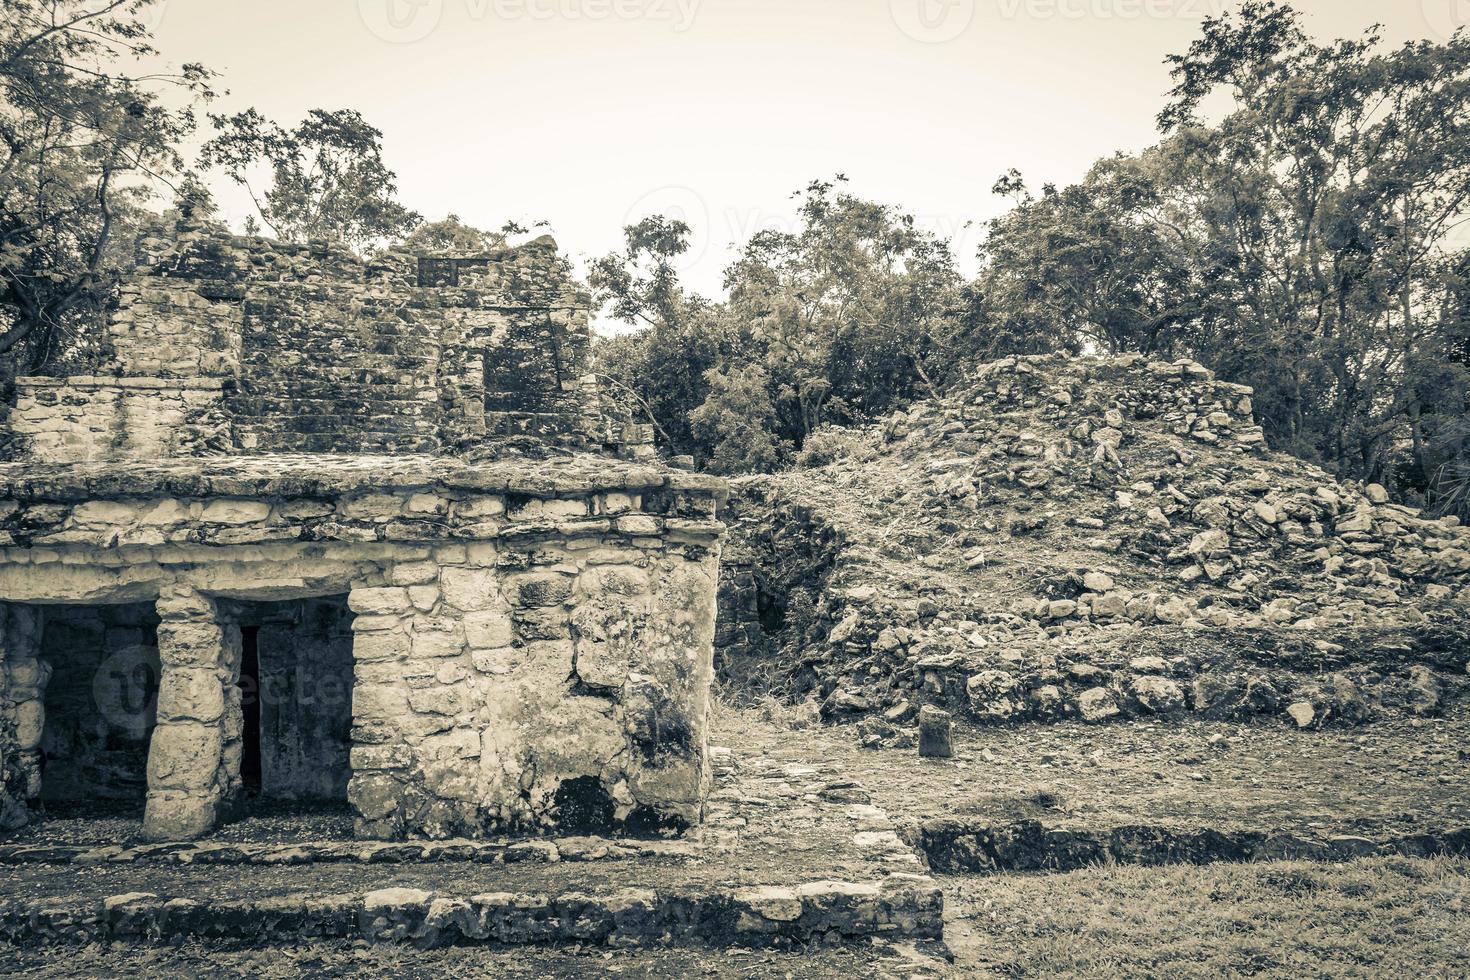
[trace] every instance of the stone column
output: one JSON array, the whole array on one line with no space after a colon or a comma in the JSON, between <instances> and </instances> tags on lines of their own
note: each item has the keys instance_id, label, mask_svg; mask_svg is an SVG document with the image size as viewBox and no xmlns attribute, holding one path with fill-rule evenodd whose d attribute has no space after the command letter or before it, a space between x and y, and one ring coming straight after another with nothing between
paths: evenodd
<instances>
[{"instance_id":1,"label":"stone column","mask_svg":"<svg viewBox=\"0 0 1470 980\"><path fill-rule=\"evenodd\" d=\"M147 770L148 788L143 834L149 840L188 840L207 834L232 813L239 802L243 720L238 682L241 657L240 627L222 622L214 600L190 589L176 588L162 594L156 606L160 619L158 634L161 674L156 723L150 744Z\"/></svg>"},{"instance_id":2,"label":"stone column","mask_svg":"<svg viewBox=\"0 0 1470 980\"><path fill-rule=\"evenodd\" d=\"M403 725L412 716L406 679L414 645L412 628L415 611L409 587L371 588L358 586L349 594L349 607L354 613L354 686L352 696L352 724L351 771L348 795L354 814L355 835L362 838L389 839L402 836L407 770L414 756L404 740ZM427 593L421 601L431 606L437 599L438 568L429 563L403 567L394 577L417 583L411 589Z\"/></svg>"},{"instance_id":3,"label":"stone column","mask_svg":"<svg viewBox=\"0 0 1470 980\"><path fill-rule=\"evenodd\" d=\"M13 758L0 758L1 793L9 791L13 798L0 801L0 827L21 826L26 820L25 804L35 801L41 793L40 747L44 730L44 693L52 672L50 665L39 659L42 613L39 608L16 604L0 604L0 677L4 688L0 692L0 713L11 729ZM0 740L0 755L8 748Z\"/></svg>"}]
</instances>

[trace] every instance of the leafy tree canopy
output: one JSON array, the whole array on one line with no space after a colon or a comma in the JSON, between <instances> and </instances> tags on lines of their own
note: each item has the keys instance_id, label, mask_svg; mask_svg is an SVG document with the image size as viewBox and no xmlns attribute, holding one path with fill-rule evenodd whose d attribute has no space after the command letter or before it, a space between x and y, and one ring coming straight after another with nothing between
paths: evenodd
<instances>
[{"instance_id":1,"label":"leafy tree canopy","mask_svg":"<svg viewBox=\"0 0 1470 980\"><path fill-rule=\"evenodd\" d=\"M262 222L279 239L296 242L318 239L337 241L357 250L370 249L404 237L421 223L421 216L396 202L396 175L384 163L381 144L382 133L355 111L312 109L301 123L289 131L251 109L231 116L210 116L216 134L200 151L204 168L220 171L249 193ZM261 191L253 183L255 171L263 165L270 173L270 183Z\"/></svg>"},{"instance_id":2,"label":"leafy tree canopy","mask_svg":"<svg viewBox=\"0 0 1470 980\"><path fill-rule=\"evenodd\" d=\"M66 355L82 356L94 340L114 281L108 270L124 261L119 247L156 188L176 183L185 166L177 146L194 128L193 104L210 96L211 73L196 64L174 70L148 68L158 62L144 14L155 0L0 0L0 354L18 358L21 371L34 373ZM170 107L181 100L162 98L169 89L184 95L182 108Z\"/></svg>"}]
</instances>

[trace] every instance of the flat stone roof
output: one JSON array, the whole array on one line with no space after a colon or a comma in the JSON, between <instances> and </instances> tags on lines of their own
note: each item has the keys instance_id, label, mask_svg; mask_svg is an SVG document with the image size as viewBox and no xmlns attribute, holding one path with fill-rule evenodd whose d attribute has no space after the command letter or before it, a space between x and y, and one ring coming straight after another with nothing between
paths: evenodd
<instances>
[{"instance_id":1,"label":"flat stone roof","mask_svg":"<svg viewBox=\"0 0 1470 980\"><path fill-rule=\"evenodd\" d=\"M0 464L0 500L61 503L128 497L275 497L326 498L384 490L463 491L486 494L509 493L546 498L602 492L671 490L723 495L727 484L718 478L668 468L659 464L637 463L591 454L548 455L544 457L507 456L487 461L425 455L263 454L131 461L103 460L71 464L31 463Z\"/></svg>"}]
</instances>

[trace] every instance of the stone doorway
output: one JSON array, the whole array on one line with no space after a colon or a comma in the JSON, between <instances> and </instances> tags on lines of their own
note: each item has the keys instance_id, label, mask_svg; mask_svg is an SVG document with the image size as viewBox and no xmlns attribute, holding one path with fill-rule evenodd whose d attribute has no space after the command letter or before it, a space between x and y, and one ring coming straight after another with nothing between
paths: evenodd
<instances>
[{"instance_id":1,"label":"stone doorway","mask_svg":"<svg viewBox=\"0 0 1470 980\"><path fill-rule=\"evenodd\" d=\"M353 655L352 615L343 596L272 602L240 602L226 614L240 625L242 653L239 681L242 737L239 775L247 800L265 803L323 803L344 806L347 796L352 719Z\"/></svg>"},{"instance_id":2,"label":"stone doorway","mask_svg":"<svg viewBox=\"0 0 1470 980\"><path fill-rule=\"evenodd\" d=\"M160 670L157 634L158 619L152 603L35 607L33 615L39 628L37 683L43 715L38 761L39 800L52 810L94 807L141 811L147 791L147 760L149 741L155 726Z\"/></svg>"}]
</instances>

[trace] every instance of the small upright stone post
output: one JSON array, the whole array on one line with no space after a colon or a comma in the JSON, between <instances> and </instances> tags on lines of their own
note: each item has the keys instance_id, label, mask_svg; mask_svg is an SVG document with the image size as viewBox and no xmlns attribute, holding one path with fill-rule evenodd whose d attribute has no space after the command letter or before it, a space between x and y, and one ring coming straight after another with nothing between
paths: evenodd
<instances>
[{"instance_id":1,"label":"small upright stone post","mask_svg":"<svg viewBox=\"0 0 1470 980\"><path fill-rule=\"evenodd\" d=\"M143 837L156 841L193 839L209 833L238 804L241 788L240 773L243 721L238 683L241 655L239 626L221 623L214 600L193 590L180 588L164 593L158 601L161 674L155 727L150 744L147 769L148 788Z\"/></svg>"},{"instance_id":2,"label":"small upright stone post","mask_svg":"<svg viewBox=\"0 0 1470 980\"><path fill-rule=\"evenodd\" d=\"M949 713L925 704L919 712L919 756L927 758L951 758L953 754L952 719Z\"/></svg>"}]
</instances>

